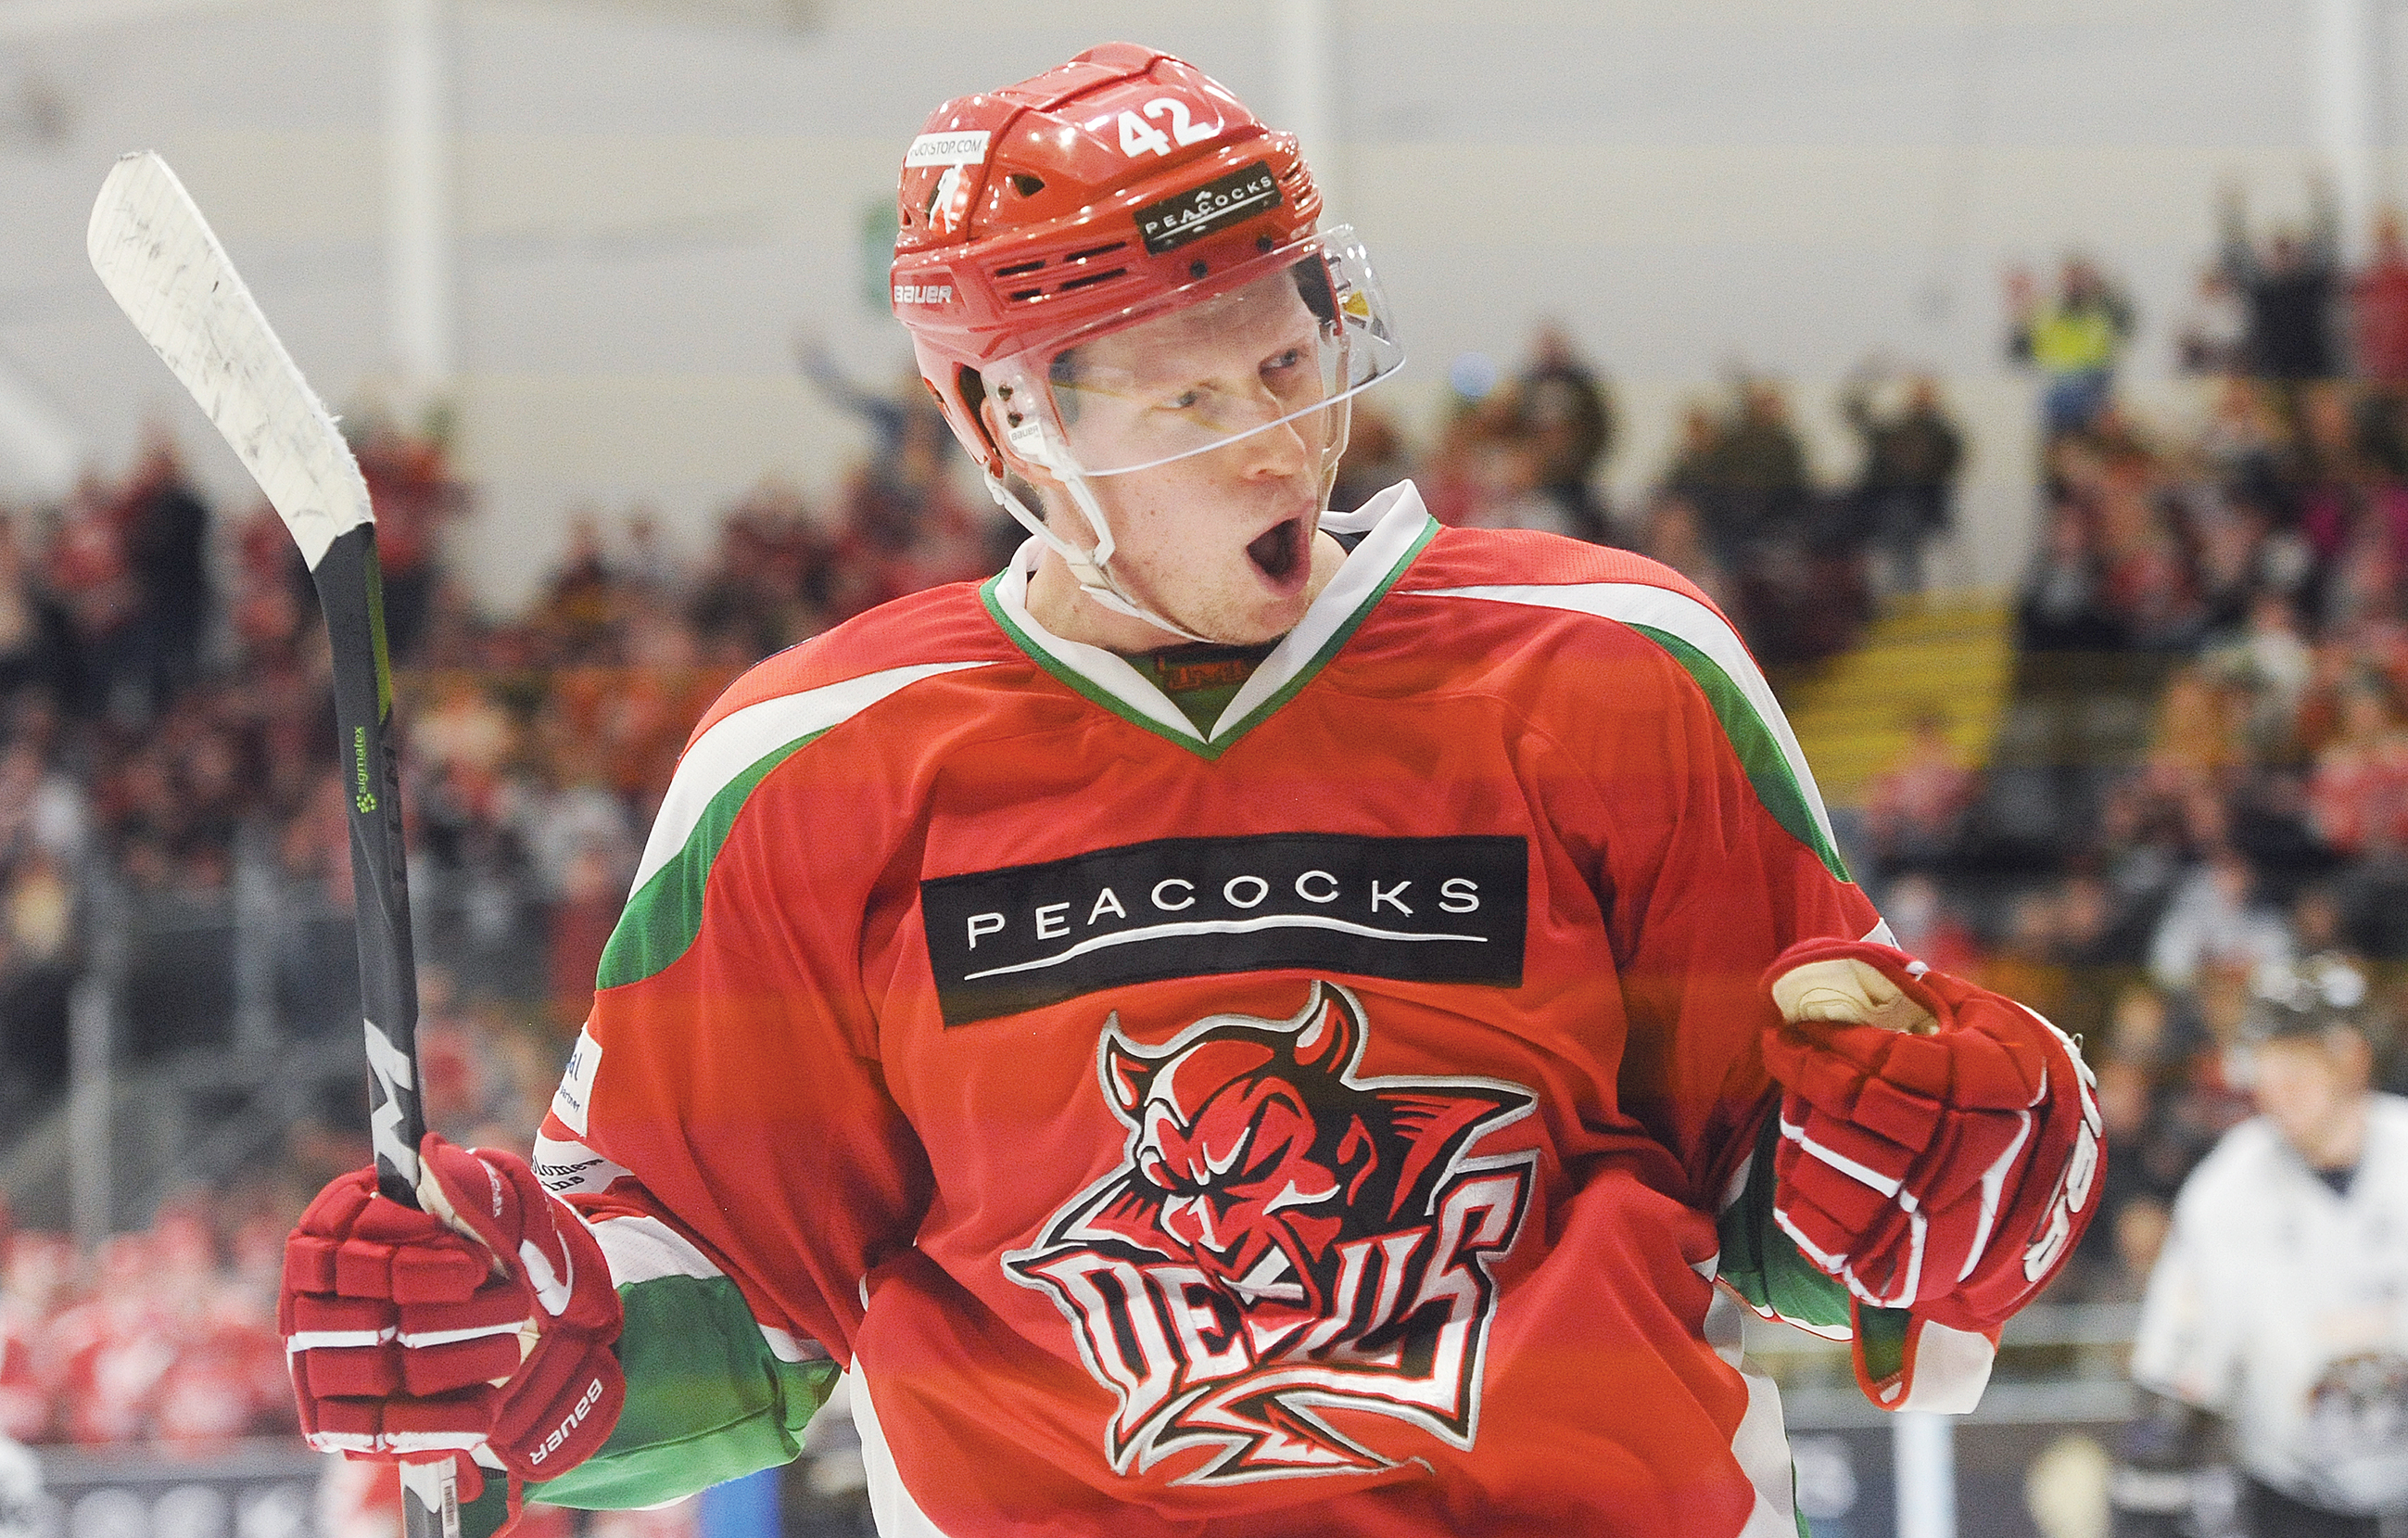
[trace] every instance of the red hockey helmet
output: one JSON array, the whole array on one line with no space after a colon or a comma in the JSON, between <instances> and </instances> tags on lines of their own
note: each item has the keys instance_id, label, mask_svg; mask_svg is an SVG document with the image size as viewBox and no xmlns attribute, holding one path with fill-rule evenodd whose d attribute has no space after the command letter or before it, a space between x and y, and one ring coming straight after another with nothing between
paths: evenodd
<instances>
[{"instance_id":1,"label":"red hockey helmet","mask_svg":"<svg viewBox=\"0 0 2408 1538\"><path fill-rule=\"evenodd\" d=\"M892 271L892 308L912 337L920 368L957 436L991 475L1003 473L1002 453L977 411L996 367L1013 357L1035 360L1027 371L1044 381L1051 359L1084 338L1240 289L1251 281L1317 260L1321 269L1299 279L1315 310L1342 311L1369 340L1357 347L1338 390L1349 395L1400 363L1362 249L1342 230L1315 235L1322 200L1291 135L1268 128L1228 91L1182 60L1132 44L1113 43L1091 50L1055 69L998 92L958 98L937 109L906 154L898 193L900 227ZM1142 467L1085 465L1091 474Z\"/></svg>"},{"instance_id":2,"label":"red hockey helmet","mask_svg":"<svg viewBox=\"0 0 2408 1538\"><path fill-rule=\"evenodd\" d=\"M912 337L921 373L1001 504L1069 563L1082 588L1106 606L1184 636L1191 633L1137 603L1110 574L1114 539L1091 481L1145 469L1311 416L1326 497L1346 438L1348 401L1403 361L1367 256L1348 228L1316 232L1322 200L1291 135L1268 129L1229 92L1179 58L1118 42L1086 51L1061 67L996 93L962 97L938 109L907 151L898 192L900 227L892 271L892 307ZM1259 381L1234 393L1174 388L1168 410L1151 410L1149 370L1126 367L1183 328L1279 337ZM980 410L993 396L1012 456L1059 483L1090 525L1095 544L1082 550L1010 489L1005 452Z\"/></svg>"}]
</instances>

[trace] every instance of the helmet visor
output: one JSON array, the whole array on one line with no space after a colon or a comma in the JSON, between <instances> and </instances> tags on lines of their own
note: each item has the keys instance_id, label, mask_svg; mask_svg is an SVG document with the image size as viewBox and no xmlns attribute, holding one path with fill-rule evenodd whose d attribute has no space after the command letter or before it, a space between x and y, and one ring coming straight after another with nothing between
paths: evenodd
<instances>
[{"instance_id":1,"label":"helmet visor","mask_svg":"<svg viewBox=\"0 0 2408 1538\"><path fill-rule=\"evenodd\" d=\"M1345 429L1340 403L1398 367L1404 359L1366 253L1351 230L1340 226L1273 252L1224 279L1194 283L1017 360L1020 379L1040 395L1059 441L1079 471L1095 478L1146 470L1285 426L1315 449L1334 447Z\"/></svg>"}]
</instances>

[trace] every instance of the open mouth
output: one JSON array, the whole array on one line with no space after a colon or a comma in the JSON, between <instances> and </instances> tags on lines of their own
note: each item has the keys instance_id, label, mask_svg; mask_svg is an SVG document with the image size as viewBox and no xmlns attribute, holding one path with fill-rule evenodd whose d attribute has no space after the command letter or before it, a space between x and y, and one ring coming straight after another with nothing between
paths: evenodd
<instances>
[{"instance_id":1,"label":"open mouth","mask_svg":"<svg viewBox=\"0 0 2408 1538\"><path fill-rule=\"evenodd\" d=\"M1246 545L1247 555L1263 573L1274 582L1286 582L1307 558L1307 525L1303 519L1291 519L1276 525Z\"/></svg>"}]
</instances>

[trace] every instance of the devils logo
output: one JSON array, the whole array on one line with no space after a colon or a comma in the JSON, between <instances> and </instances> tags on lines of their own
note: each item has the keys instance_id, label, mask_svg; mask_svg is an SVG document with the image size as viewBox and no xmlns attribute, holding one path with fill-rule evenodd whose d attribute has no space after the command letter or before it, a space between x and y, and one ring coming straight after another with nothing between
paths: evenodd
<instances>
[{"instance_id":1,"label":"devils logo","mask_svg":"<svg viewBox=\"0 0 2408 1538\"><path fill-rule=\"evenodd\" d=\"M1124 1474L1185 1449L1214 1453L1177 1483L1216 1484L1310 1474L1377 1472L1397 1462L1340 1432L1325 1411L1366 1412L1404 1420L1464 1449L1476 1435L1482 1359L1496 1297L1491 1269L1513 1245L1526 1204L1533 1155L1467 1157L1475 1141L1527 1113L1536 1099L1521 1086L1479 1078L1358 1079L1369 1028L1361 1003L1344 987L1316 981L1298 1013L1284 1021L1226 1013L1198 1020L1161 1049L1140 1048L1110 1018L1098 1052L1105 1097L1128 1130L1123 1165L1054 1215L1038 1243L1004 1257L1008 1274L1048 1294L1070 1323L1087 1368L1120 1401L1109 1428L1109 1456Z\"/></svg>"}]
</instances>

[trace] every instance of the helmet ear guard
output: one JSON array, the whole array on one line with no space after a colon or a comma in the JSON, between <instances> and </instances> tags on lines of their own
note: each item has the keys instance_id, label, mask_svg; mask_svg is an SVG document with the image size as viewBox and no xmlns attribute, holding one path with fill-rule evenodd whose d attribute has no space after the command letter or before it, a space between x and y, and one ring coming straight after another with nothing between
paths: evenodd
<instances>
[{"instance_id":1,"label":"helmet ear guard","mask_svg":"<svg viewBox=\"0 0 2408 1538\"><path fill-rule=\"evenodd\" d=\"M1004 510L1064 560L1084 595L1110 611L1143 622L1191 641L1211 640L1151 610L1123 589L1109 568L1116 543L1109 522L1075 458L1032 399L1023 410L1010 404L1013 395L1029 396L1025 384L1002 383L994 391L995 410L1005 419L1004 443L1009 450L997 449L1004 471L988 468L984 478L990 495ZM1092 548L1082 548L1010 486L1010 462L1013 458L1046 474L1077 506L1096 540Z\"/></svg>"}]
</instances>

